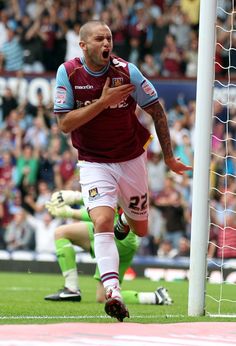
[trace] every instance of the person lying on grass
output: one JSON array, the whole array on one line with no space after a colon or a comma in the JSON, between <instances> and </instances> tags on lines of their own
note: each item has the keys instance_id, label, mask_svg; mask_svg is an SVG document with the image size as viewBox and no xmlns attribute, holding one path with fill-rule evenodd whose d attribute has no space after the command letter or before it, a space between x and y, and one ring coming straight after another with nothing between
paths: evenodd
<instances>
[{"instance_id":1,"label":"person lying on grass","mask_svg":"<svg viewBox=\"0 0 236 346\"><path fill-rule=\"evenodd\" d=\"M79 282L74 245L78 246L90 253L92 258L95 258L94 251L94 234L93 225L87 211L82 205L82 198L80 192L76 191L71 191L64 190L53 193L50 201L46 203L46 207L52 216L68 219L74 219L79 221L59 226L55 230L55 242L57 259L63 276L65 281L64 288L53 294L48 295L43 299L53 301L81 301L81 292L79 286ZM122 291L122 297L126 303L139 304L171 305L173 302L166 288L159 287L153 292ZM131 230L126 238L122 240L115 239L119 255L119 267L120 283L122 283L125 273L130 266L134 256L139 246L139 238ZM94 277L97 281L96 300L98 302L104 303L105 299L105 292L101 281L97 265ZM77 204L80 208L72 208ZM116 218L118 218L118 211Z\"/></svg>"}]
</instances>

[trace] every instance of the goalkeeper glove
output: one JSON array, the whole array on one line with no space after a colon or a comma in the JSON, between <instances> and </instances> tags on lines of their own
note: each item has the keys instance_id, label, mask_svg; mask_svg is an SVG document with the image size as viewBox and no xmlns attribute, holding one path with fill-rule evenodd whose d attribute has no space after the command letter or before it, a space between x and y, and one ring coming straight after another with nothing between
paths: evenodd
<instances>
[{"instance_id":1,"label":"goalkeeper glove","mask_svg":"<svg viewBox=\"0 0 236 346\"><path fill-rule=\"evenodd\" d=\"M69 190L61 190L52 194L50 201L54 206L60 207L66 205L70 205L77 204L75 203L81 204L82 200L82 196L81 192L77 191Z\"/></svg>"},{"instance_id":2,"label":"goalkeeper glove","mask_svg":"<svg viewBox=\"0 0 236 346\"><path fill-rule=\"evenodd\" d=\"M53 205L51 202L47 202L45 205L46 208L51 215L55 217L68 218L73 218L74 212L73 208L72 208L69 206L68 205L58 206Z\"/></svg>"}]
</instances>

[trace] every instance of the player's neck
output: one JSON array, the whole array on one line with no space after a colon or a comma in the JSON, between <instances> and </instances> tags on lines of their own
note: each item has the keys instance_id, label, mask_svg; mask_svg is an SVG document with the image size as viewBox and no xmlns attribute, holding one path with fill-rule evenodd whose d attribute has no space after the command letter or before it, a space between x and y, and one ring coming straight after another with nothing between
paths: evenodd
<instances>
[{"instance_id":1,"label":"player's neck","mask_svg":"<svg viewBox=\"0 0 236 346\"><path fill-rule=\"evenodd\" d=\"M108 65L102 66L101 67L90 63L90 62L83 57L81 60L84 66L84 67L88 73L94 75L94 74L101 75L105 73L108 69L110 65L110 63L106 64Z\"/></svg>"}]
</instances>

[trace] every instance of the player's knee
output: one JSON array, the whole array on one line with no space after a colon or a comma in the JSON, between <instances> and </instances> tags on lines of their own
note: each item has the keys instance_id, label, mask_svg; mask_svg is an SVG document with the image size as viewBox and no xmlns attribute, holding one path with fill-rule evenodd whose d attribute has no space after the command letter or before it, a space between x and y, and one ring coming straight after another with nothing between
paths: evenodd
<instances>
[{"instance_id":1,"label":"player's knee","mask_svg":"<svg viewBox=\"0 0 236 346\"><path fill-rule=\"evenodd\" d=\"M111 231L113 228L113 219L106 215L102 215L101 213L94 221L95 232L96 231Z\"/></svg>"},{"instance_id":2,"label":"player's knee","mask_svg":"<svg viewBox=\"0 0 236 346\"><path fill-rule=\"evenodd\" d=\"M148 233L148 222L147 220L144 220L140 221L136 221L131 224L133 225L130 225L133 232L140 237L143 237L147 235Z\"/></svg>"},{"instance_id":3,"label":"player's knee","mask_svg":"<svg viewBox=\"0 0 236 346\"><path fill-rule=\"evenodd\" d=\"M144 237L147 236L148 232L148 229L146 229L140 228L142 229L138 229L134 231L136 235L140 237Z\"/></svg>"},{"instance_id":4,"label":"player's knee","mask_svg":"<svg viewBox=\"0 0 236 346\"><path fill-rule=\"evenodd\" d=\"M67 238L67 235L65 229L63 227L59 227L55 229L54 237L56 241L57 240L63 238Z\"/></svg>"}]
</instances>

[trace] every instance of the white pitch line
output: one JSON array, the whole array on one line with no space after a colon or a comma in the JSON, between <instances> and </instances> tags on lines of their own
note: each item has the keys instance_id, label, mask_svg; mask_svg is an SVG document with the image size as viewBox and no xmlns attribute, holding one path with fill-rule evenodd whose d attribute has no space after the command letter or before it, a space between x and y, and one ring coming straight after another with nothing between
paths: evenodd
<instances>
[{"instance_id":1,"label":"white pitch line","mask_svg":"<svg viewBox=\"0 0 236 346\"><path fill-rule=\"evenodd\" d=\"M0 316L0 320L4 320L8 319L11 320L28 319L38 320L39 319L88 319L105 318L109 318L111 317L107 316L103 315L105 316Z\"/></svg>"},{"instance_id":2,"label":"white pitch line","mask_svg":"<svg viewBox=\"0 0 236 346\"><path fill-rule=\"evenodd\" d=\"M50 320L59 319L87 319L87 320L100 318L101 319L108 319L112 318L106 315L93 315L85 316L87 315L83 315L55 316L34 316L23 315L21 316L0 316L0 320L15 320L26 319L39 320L46 319ZM138 319L154 319L152 318L161 319L167 319L185 318L189 317L186 315L178 314L174 315L168 314L164 314L166 315L131 315L130 318ZM235 319L236 315L222 315L224 314L219 315L215 314L217 315L208 315L209 318L230 318Z\"/></svg>"},{"instance_id":3,"label":"white pitch line","mask_svg":"<svg viewBox=\"0 0 236 346\"><path fill-rule=\"evenodd\" d=\"M236 318L236 314L208 314L209 317L216 318L216 317L221 318Z\"/></svg>"},{"instance_id":4,"label":"white pitch line","mask_svg":"<svg viewBox=\"0 0 236 346\"><path fill-rule=\"evenodd\" d=\"M109 319L112 318L106 315L97 315L91 316L93 315L88 316L84 315L84 316L79 315L77 316L70 316L72 315L66 316L25 316L21 315L23 316L0 316L0 320L4 320L8 319L10 320L29 319L35 320L40 319L95 319L100 318L105 319ZM186 317L183 315L144 315L138 316L133 315L129 317L132 318L148 319L157 318L173 318Z\"/></svg>"}]
</instances>

